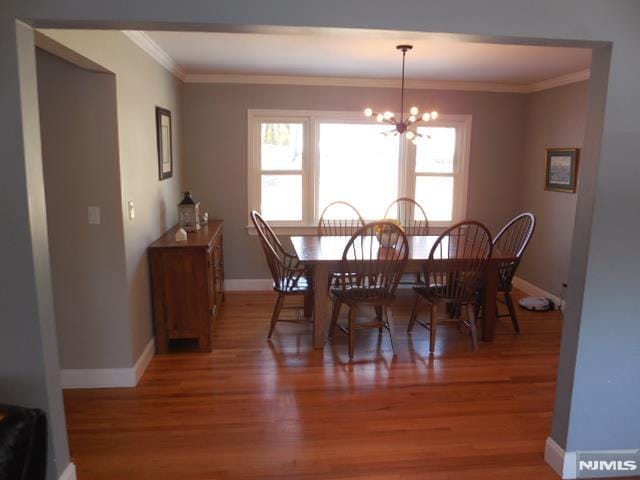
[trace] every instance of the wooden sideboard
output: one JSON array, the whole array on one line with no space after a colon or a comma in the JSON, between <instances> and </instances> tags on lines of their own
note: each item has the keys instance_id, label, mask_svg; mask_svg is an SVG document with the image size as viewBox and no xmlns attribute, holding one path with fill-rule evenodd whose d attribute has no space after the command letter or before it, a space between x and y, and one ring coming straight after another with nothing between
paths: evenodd
<instances>
[{"instance_id":1,"label":"wooden sideboard","mask_svg":"<svg viewBox=\"0 0 640 480\"><path fill-rule=\"evenodd\" d=\"M197 339L200 351L211 351L211 338L213 326L224 298L224 282L222 221L211 220L197 232L189 233L186 241L180 242L175 241L176 226L167 232L149 247L149 258L151 271L156 347L157 353L169 353L170 340L179 339Z\"/></svg>"}]
</instances>

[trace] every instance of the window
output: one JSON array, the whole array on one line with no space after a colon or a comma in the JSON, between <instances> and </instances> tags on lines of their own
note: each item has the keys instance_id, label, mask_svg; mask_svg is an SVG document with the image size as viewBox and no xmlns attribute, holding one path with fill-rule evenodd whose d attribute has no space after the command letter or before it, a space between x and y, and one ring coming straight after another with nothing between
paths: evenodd
<instances>
[{"instance_id":1,"label":"window","mask_svg":"<svg viewBox=\"0 0 640 480\"><path fill-rule=\"evenodd\" d=\"M304 123L272 123L262 122L260 126L260 143L259 148L261 177L260 181L261 201L261 212L266 220L275 221L302 221L302 191L304 140Z\"/></svg>"},{"instance_id":2,"label":"window","mask_svg":"<svg viewBox=\"0 0 640 480\"><path fill-rule=\"evenodd\" d=\"M364 218L372 219L381 217L390 203L398 197L399 147L399 136L386 136L382 133L390 128L377 124L337 123L320 123L319 127L318 200L320 211L331 202L338 200L346 201L356 207Z\"/></svg>"},{"instance_id":3,"label":"window","mask_svg":"<svg viewBox=\"0 0 640 480\"><path fill-rule=\"evenodd\" d=\"M446 226L464 218L466 198L471 117L464 115L441 115L438 120L417 129L425 138L415 146L403 137L383 134L392 128L364 118L360 113L328 112L250 111L249 115L248 188L249 210L256 209L274 226L297 227L315 227L323 208L332 201L341 200L354 204L366 220L380 219L392 201L401 196L413 197L423 206L432 226Z\"/></svg>"}]
</instances>

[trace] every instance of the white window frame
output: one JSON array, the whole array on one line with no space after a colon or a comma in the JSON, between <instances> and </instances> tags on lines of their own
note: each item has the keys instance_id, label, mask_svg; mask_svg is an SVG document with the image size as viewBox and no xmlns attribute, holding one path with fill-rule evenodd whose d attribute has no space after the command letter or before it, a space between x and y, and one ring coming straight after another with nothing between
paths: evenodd
<instances>
[{"instance_id":1,"label":"white window frame","mask_svg":"<svg viewBox=\"0 0 640 480\"><path fill-rule=\"evenodd\" d=\"M407 197L415 198L415 190L416 178L420 176L437 177L453 177L454 185L452 221L437 221L429 219L429 227L448 227L465 219L468 197L468 178L472 115L464 115L442 114L434 121L429 122L419 126L450 128L456 128L456 142L453 162L454 166L453 172L447 173L423 172L417 173L415 169L416 153L416 146L410 142L406 142L405 179L404 191Z\"/></svg>"},{"instance_id":2,"label":"white window frame","mask_svg":"<svg viewBox=\"0 0 640 480\"><path fill-rule=\"evenodd\" d=\"M319 178L319 132L321 123L340 123L377 124L376 120L365 117L361 112L292 110L249 109L247 117L248 133L247 166L247 187L248 213L252 210L260 210L261 192L261 175L266 174L298 174L298 171L276 170L261 170L260 145L260 126L261 122L278 123L303 123L302 187L302 221L269 221L270 225L283 234L302 234L315 232L321 211L318 204L319 192L316 186ZM399 153L398 190L398 197L406 196L414 198L415 188L415 179L417 175L437 176L454 176L453 220L449 222L439 221L429 221L431 227L446 227L464 219L467 207L468 177L472 115L457 115L441 114L437 120L422 125L434 127L456 127L456 144L453 173L415 173L415 147L408 141L400 141ZM247 226L251 234L256 234L250 220Z\"/></svg>"}]
</instances>

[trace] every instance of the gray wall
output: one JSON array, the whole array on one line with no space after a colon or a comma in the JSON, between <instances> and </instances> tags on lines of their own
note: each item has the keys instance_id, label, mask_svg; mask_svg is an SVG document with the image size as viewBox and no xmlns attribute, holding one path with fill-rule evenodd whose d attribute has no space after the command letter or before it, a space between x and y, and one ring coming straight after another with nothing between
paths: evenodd
<instances>
[{"instance_id":1,"label":"gray wall","mask_svg":"<svg viewBox=\"0 0 640 480\"><path fill-rule=\"evenodd\" d=\"M368 104L393 105L398 101L398 89L378 88L227 84L188 84L184 85L184 133L187 185L211 216L225 220L225 275L229 278L268 278L269 274L257 239L247 233L247 109L282 109L360 111ZM429 105L443 113L473 115L471 146L467 216L485 222L494 232L517 211L518 185L526 101L526 96L521 94L453 91L408 90L407 104Z\"/></svg>"},{"instance_id":2,"label":"gray wall","mask_svg":"<svg viewBox=\"0 0 640 480\"><path fill-rule=\"evenodd\" d=\"M143 51L123 34L117 31L45 30L43 34L115 74L117 120L117 155L119 159L119 178L118 219L100 228L107 236L118 237L124 232L124 251L116 265L125 269L125 277L122 281L123 297L117 306L100 316L100 322L111 314L112 329L106 337L98 335L84 337L60 330L62 336L70 334L69 343L81 339L88 343L83 349L91 355L91 359L75 355L67 361L66 352L62 355L64 367L87 368L90 364L105 368L132 367L153 335L149 277L146 250L149 245L178 220L176 205L180 199L182 176L181 134L182 124L181 82ZM174 176L163 181L158 181L155 111L157 105L172 111ZM111 287L115 277L102 278L94 288L99 289ZM136 215L134 220L128 220L127 201L134 201ZM102 326L102 334L109 327L108 323ZM111 342L109 347L101 345L106 341Z\"/></svg>"},{"instance_id":3,"label":"gray wall","mask_svg":"<svg viewBox=\"0 0 640 480\"><path fill-rule=\"evenodd\" d=\"M4 169L0 179L0 215L13 232L0 237L0 252L3 267L13 274L0 278L3 334L0 338L0 375L6 400L42 406L49 411L52 422L51 436L53 447L49 480L67 465L68 453L59 390L45 215L33 40L28 27L16 27L16 19L23 19L37 26L89 26L148 29L156 28L255 29L262 25L362 28L471 34L477 40L554 44L593 41L594 57L588 96L587 118L569 276L570 285L563 334L552 436L561 447L571 450L638 448L640 444L640 412L637 408L640 350L637 293L640 289L640 260L635 253L640 242L640 222L637 215L640 177L636 155L640 148L640 127L637 121L640 103L634 78L640 78L640 31L637 27L640 3L630 0L543 0L533 3L526 0L492 0L464 1L404 0L400 3L372 2L368 0L305 2L292 9L289 0L257 1L199 0L111 3L95 0L59 0L54 5L44 0L9 0L0 9L0 129L0 155ZM616 240L616 250L631 255L611 255L611 238Z\"/></svg>"},{"instance_id":4,"label":"gray wall","mask_svg":"<svg viewBox=\"0 0 640 480\"><path fill-rule=\"evenodd\" d=\"M120 173L118 149L115 78L113 74L89 72L39 49L37 55L38 82L42 149L54 302L61 368L102 368L122 365L119 357L123 340L131 336L127 303L124 236L121 208ZM100 225L88 225L88 205L101 207Z\"/></svg>"},{"instance_id":5,"label":"gray wall","mask_svg":"<svg viewBox=\"0 0 640 480\"><path fill-rule=\"evenodd\" d=\"M517 276L553 294L560 296L562 292L562 284L568 282L569 266L577 195L544 190L545 161L544 154L545 148L555 148L582 147L586 118L588 82L581 82L534 93L528 96L521 173L519 183L521 210L535 212L537 219L536 231L523 260Z\"/></svg>"}]
</instances>

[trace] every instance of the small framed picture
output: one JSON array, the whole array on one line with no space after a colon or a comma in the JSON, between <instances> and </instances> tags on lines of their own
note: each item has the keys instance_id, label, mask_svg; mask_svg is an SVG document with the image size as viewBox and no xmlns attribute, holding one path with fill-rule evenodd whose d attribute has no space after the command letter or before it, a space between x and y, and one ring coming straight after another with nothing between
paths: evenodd
<instances>
[{"instance_id":1,"label":"small framed picture","mask_svg":"<svg viewBox=\"0 0 640 480\"><path fill-rule=\"evenodd\" d=\"M159 180L163 180L172 177L173 170L172 151L172 137L171 114L169 110L160 107L156 107L156 118L157 140L158 158Z\"/></svg>"},{"instance_id":2,"label":"small framed picture","mask_svg":"<svg viewBox=\"0 0 640 480\"><path fill-rule=\"evenodd\" d=\"M577 179L579 156L579 149L575 148L551 148L546 150L545 163L546 161L545 190L571 193L575 193L577 188Z\"/></svg>"}]
</instances>

